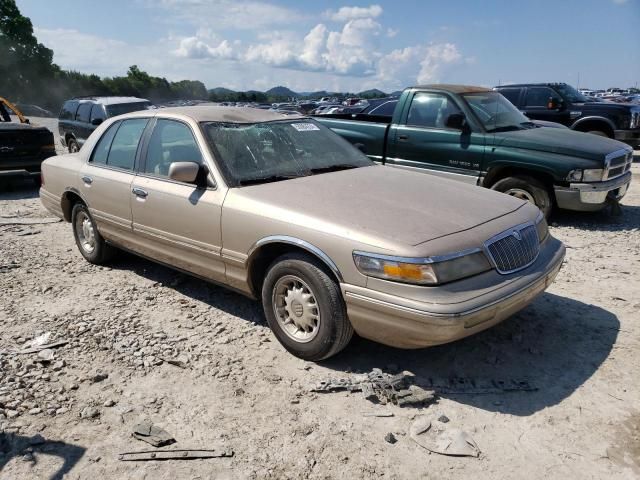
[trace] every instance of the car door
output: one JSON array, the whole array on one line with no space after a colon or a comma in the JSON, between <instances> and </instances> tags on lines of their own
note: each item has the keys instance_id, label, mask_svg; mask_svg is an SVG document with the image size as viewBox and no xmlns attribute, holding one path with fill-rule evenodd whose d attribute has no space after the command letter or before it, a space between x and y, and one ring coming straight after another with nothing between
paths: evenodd
<instances>
[{"instance_id":1,"label":"car door","mask_svg":"<svg viewBox=\"0 0 640 480\"><path fill-rule=\"evenodd\" d=\"M131 185L134 177L136 157L142 134L149 120L148 118L136 118L115 122L105 131L94 147L87 161L80 171L80 193L85 200L101 234L107 239L126 247L130 246L133 237L131 203Z\"/></svg>"},{"instance_id":2,"label":"car door","mask_svg":"<svg viewBox=\"0 0 640 480\"><path fill-rule=\"evenodd\" d=\"M563 99L556 91L549 87L545 86L529 86L525 91L522 111L531 119L549 121L560 123L566 125L570 125L570 118L568 109L563 104ZM549 109L549 104L550 98L557 102L558 108Z\"/></svg>"},{"instance_id":3,"label":"car door","mask_svg":"<svg viewBox=\"0 0 640 480\"><path fill-rule=\"evenodd\" d=\"M157 118L144 150L144 158L132 186L132 199L133 227L139 250L144 254L159 261L216 281L224 281L225 268L221 258L221 215L224 192L219 190L206 178L197 185L172 180L168 177L169 167L172 162L195 162L201 165L201 175L207 176L207 169L202 147L197 140L191 125L180 120Z\"/></svg>"},{"instance_id":4,"label":"car door","mask_svg":"<svg viewBox=\"0 0 640 480\"><path fill-rule=\"evenodd\" d=\"M387 159L385 163L399 167L420 169L427 172L477 185L484 153L484 135L468 129L463 130L446 127L447 118L453 114L464 114L452 97L444 92L424 92L420 91L413 94L409 107L401 119L401 124L391 126L389 134Z\"/></svg>"}]
</instances>

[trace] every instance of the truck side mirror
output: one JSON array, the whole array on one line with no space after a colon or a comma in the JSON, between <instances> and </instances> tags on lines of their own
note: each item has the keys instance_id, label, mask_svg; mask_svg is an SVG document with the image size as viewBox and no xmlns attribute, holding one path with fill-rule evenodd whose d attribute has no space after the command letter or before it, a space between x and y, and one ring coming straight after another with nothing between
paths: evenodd
<instances>
[{"instance_id":1,"label":"truck side mirror","mask_svg":"<svg viewBox=\"0 0 640 480\"><path fill-rule=\"evenodd\" d=\"M445 125L447 128L465 131L468 127L464 114L460 113L453 113L448 116L446 120Z\"/></svg>"},{"instance_id":2,"label":"truck side mirror","mask_svg":"<svg viewBox=\"0 0 640 480\"><path fill-rule=\"evenodd\" d=\"M359 150L364 153L366 153L366 148L364 144L360 143L354 143L353 146L357 148Z\"/></svg>"},{"instance_id":3,"label":"truck side mirror","mask_svg":"<svg viewBox=\"0 0 640 480\"><path fill-rule=\"evenodd\" d=\"M95 126L97 126L103 123L103 119L99 118L95 118L91 120L91 124Z\"/></svg>"}]
</instances>

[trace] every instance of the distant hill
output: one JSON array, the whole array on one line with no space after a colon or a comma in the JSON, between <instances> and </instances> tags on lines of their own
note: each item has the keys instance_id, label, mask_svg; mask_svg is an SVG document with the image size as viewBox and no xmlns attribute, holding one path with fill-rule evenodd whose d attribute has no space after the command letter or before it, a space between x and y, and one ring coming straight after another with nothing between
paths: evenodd
<instances>
[{"instance_id":1,"label":"distant hill","mask_svg":"<svg viewBox=\"0 0 640 480\"><path fill-rule=\"evenodd\" d=\"M385 97L388 95L386 93L378 89L368 89L370 90L363 91L357 94L357 96L365 98L380 98Z\"/></svg>"},{"instance_id":2,"label":"distant hill","mask_svg":"<svg viewBox=\"0 0 640 480\"><path fill-rule=\"evenodd\" d=\"M211 94L212 93L217 95L221 95L232 94L237 93L233 90L221 87L217 87L217 88L210 89L207 91Z\"/></svg>"},{"instance_id":3,"label":"distant hill","mask_svg":"<svg viewBox=\"0 0 640 480\"><path fill-rule=\"evenodd\" d=\"M300 94L297 93L284 86L278 86L270 89L265 92L264 93L270 96L293 97L300 97Z\"/></svg>"}]
</instances>

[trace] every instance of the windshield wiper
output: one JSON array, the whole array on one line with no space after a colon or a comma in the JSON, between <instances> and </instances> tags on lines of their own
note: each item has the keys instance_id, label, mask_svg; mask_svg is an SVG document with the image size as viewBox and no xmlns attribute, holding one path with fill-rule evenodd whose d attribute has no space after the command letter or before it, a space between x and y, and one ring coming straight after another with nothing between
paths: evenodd
<instances>
[{"instance_id":1,"label":"windshield wiper","mask_svg":"<svg viewBox=\"0 0 640 480\"><path fill-rule=\"evenodd\" d=\"M330 165L328 166L311 168L310 171L313 174L331 172L351 169L360 167L358 165L348 164L336 164L334 165Z\"/></svg>"},{"instance_id":2,"label":"windshield wiper","mask_svg":"<svg viewBox=\"0 0 640 480\"><path fill-rule=\"evenodd\" d=\"M254 177L240 180L238 185L248 185L274 182L291 179L298 178L306 175L302 174L300 175L294 174L279 174L275 175L269 175L261 177Z\"/></svg>"},{"instance_id":3,"label":"windshield wiper","mask_svg":"<svg viewBox=\"0 0 640 480\"><path fill-rule=\"evenodd\" d=\"M520 130L522 129L522 127L515 125L506 125L508 126L495 127L497 128L489 129L486 131L489 133L504 132Z\"/></svg>"}]
</instances>

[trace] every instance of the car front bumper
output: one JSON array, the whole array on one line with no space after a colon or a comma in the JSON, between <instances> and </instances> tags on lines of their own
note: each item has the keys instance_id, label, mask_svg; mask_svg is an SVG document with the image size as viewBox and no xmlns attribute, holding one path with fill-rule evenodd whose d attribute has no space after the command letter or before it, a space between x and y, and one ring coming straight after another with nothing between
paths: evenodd
<instances>
[{"instance_id":1,"label":"car front bumper","mask_svg":"<svg viewBox=\"0 0 640 480\"><path fill-rule=\"evenodd\" d=\"M607 204L607 199L618 200L623 198L627 191L632 177L631 171L615 179L600 182L588 183L573 183L566 187L554 186L556 200L558 207L564 209L582 211L597 211L603 209Z\"/></svg>"},{"instance_id":2,"label":"car front bumper","mask_svg":"<svg viewBox=\"0 0 640 480\"><path fill-rule=\"evenodd\" d=\"M361 336L380 343L400 348L419 348L451 342L469 336L498 324L522 309L532 301L552 283L561 267L565 254L565 246L559 241L550 236L543 244L538 258L534 264L509 276L513 279L490 291L482 290L482 295L477 295L477 291L469 291L466 299L461 300L459 294L452 303L419 301L349 284L341 284L349 318L356 332ZM422 287L428 290L435 287Z\"/></svg>"}]
</instances>

